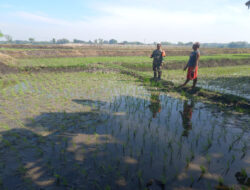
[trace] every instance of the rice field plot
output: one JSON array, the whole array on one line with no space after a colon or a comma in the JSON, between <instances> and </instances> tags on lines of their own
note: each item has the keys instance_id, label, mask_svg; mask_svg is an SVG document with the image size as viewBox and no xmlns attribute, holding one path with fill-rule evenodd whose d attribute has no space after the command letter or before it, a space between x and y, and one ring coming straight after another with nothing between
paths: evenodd
<instances>
[{"instance_id":1,"label":"rice field plot","mask_svg":"<svg viewBox=\"0 0 250 190\"><path fill-rule=\"evenodd\" d=\"M224 112L217 107L192 100L183 100L172 97L156 88L145 88L135 78L125 75L114 73L106 74L77 72L79 73L50 73L20 74L4 76L4 80L9 82L1 83L0 97L0 189L14 190L45 189L53 190L70 189L106 189L216 189L228 188L237 189L247 189L249 185L250 168L249 141L250 134L249 123L250 119L249 115Z\"/></svg>"},{"instance_id":2,"label":"rice field plot","mask_svg":"<svg viewBox=\"0 0 250 190\"><path fill-rule=\"evenodd\" d=\"M21 68L26 67L62 67L85 66L90 66L93 64L101 63L105 64L110 63L117 64L121 64L125 67L129 68L133 68L141 70L150 69L152 68L152 59L149 58L150 54L149 56L128 56L106 57L78 57L56 58L38 58L22 59L18 59L16 66ZM214 61L229 60L233 61L242 60L250 60L250 54L224 54L222 55L218 55L202 56L201 61L205 62ZM177 63L181 63L185 64L188 60L188 56L167 56L165 59L166 65L173 65Z\"/></svg>"},{"instance_id":3,"label":"rice field plot","mask_svg":"<svg viewBox=\"0 0 250 190\"><path fill-rule=\"evenodd\" d=\"M225 94L231 94L239 96L245 98L249 100L250 98L250 66L248 65L242 65L242 66L220 67L203 68L199 68L198 81L197 86L202 87L200 88L207 89L213 91L219 92ZM184 83L186 79L186 74L187 73L182 70L166 70L168 71L163 71L163 76L165 80L168 80L173 82L177 85ZM190 85L192 85L192 81L191 80Z\"/></svg>"}]
</instances>

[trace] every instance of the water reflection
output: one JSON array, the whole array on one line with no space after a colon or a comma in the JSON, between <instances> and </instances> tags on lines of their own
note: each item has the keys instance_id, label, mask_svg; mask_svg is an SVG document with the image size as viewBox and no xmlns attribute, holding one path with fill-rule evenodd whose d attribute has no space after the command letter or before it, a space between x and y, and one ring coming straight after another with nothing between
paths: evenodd
<instances>
[{"instance_id":1,"label":"water reflection","mask_svg":"<svg viewBox=\"0 0 250 190\"><path fill-rule=\"evenodd\" d=\"M150 107L150 110L152 113L153 118L156 118L158 112L159 114L161 111L160 95L160 92L152 92L151 95L149 109Z\"/></svg>"},{"instance_id":2,"label":"water reflection","mask_svg":"<svg viewBox=\"0 0 250 190\"><path fill-rule=\"evenodd\" d=\"M191 123L192 118L192 114L194 105L194 101L192 99L190 102L186 101L184 102L183 107L183 111L180 111L180 112L182 119L182 123L184 130L182 134L182 136L188 137L189 134L189 130L193 129L192 128L192 121Z\"/></svg>"}]
</instances>

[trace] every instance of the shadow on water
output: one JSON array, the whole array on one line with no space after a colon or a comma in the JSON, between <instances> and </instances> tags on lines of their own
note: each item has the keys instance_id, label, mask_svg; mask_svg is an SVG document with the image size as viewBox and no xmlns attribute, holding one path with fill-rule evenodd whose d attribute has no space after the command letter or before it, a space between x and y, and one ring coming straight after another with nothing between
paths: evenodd
<instances>
[{"instance_id":1,"label":"shadow on water","mask_svg":"<svg viewBox=\"0 0 250 190\"><path fill-rule=\"evenodd\" d=\"M217 186L220 175L225 179L219 186L236 184L239 177L235 179L235 173L246 167L249 162L248 147L245 142L250 133L233 125L246 124L234 117L224 115L220 111L211 109L198 102L186 102L163 95L159 92L151 92L150 97L141 98L130 96L122 96L116 97L110 102L81 99L72 100L72 102L85 106L91 107L91 111L79 112L48 112L26 121L27 128L15 129L1 133L0 155L1 159L0 167L1 171L0 188L5 189L18 189L22 190L31 189L89 189L163 189L183 188L191 187L198 189L207 189ZM245 170L247 176L249 171Z\"/></svg>"}]
</instances>

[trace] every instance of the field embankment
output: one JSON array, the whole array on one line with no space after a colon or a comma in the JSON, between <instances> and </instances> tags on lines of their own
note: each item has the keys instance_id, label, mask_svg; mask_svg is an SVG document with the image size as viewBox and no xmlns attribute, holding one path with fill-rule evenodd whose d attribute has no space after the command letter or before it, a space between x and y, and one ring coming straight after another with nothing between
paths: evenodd
<instances>
[{"instance_id":1,"label":"field embankment","mask_svg":"<svg viewBox=\"0 0 250 190\"><path fill-rule=\"evenodd\" d=\"M155 48L155 46L137 46L115 45L87 45L77 46L71 45L73 46L67 45L68 46L62 45L48 45L44 46L40 45L0 45L0 52L11 56L15 58L41 58L48 57L46 58L53 57L81 57L118 56L150 56L152 52ZM250 48L236 48L238 49L230 48L202 48L201 52L203 56L204 55L230 54L250 54ZM188 56L192 48L182 47L166 47L162 46L168 56Z\"/></svg>"}]
</instances>

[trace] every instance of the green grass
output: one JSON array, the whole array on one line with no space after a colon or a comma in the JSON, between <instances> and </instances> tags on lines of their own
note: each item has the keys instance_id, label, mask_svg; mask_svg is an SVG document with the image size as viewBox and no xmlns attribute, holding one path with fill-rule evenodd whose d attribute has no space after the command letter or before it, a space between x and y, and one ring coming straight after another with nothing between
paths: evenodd
<instances>
[{"instance_id":1,"label":"green grass","mask_svg":"<svg viewBox=\"0 0 250 190\"><path fill-rule=\"evenodd\" d=\"M249 87L250 79L250 65L241 65L239 66L221 67L199 68L198 73L198 81L197 86L210 91L218 92L224 94L230 94L238 96L245 98L249 100L250 98L249 93L250 95L250 85ZM185 71L178 69L180 70L163 70L162 78L166 81L173 82L175 86L179 86L185 82L186 78L187 71ZM143 76L145 82L149 81L149 79L153 77L153 71L142 72L144 71L133 71L138 75ZM191 86L192 82L191 80L187 86Z\"/></svg>"},{"instance_id":2,"label":"green grass","mask_svg":"<svg viewBox=\"0 0 250 190\"><path fill-rule=\"evenodd\" d=\"M250 66L248 65L242 65L240 66L221 67L202 68L199 68L198 73L199 79L204 78L217 79L215 78L222 77L237 77L242 76L240 77L246 76L250 76ZM167 80L168 79L176 81L184 81L182 80L186 78L186 71L180 70L164 70L163 73Z\"/></svg>"},{"instance_id":3,"label":"green grass","mask_svg":"<svg viewBox=\"0 0 250 190\"><path fill-rule=\"evenodd\" d=\"M18 65L20 67L24 67L29 66L34 67L39 66L54 67L58 67L77 66L88 65L96 63L122 63L124 62L129 63L133 63L150 61L150 58L146 57L83 57L79 58L48 58L24 59L20 59Z\"/></svg>"},{"instance_id":4,"label":"green grass","mask_svg":"<svg viewBox=\"0 0 250 190\"><path fill-rule=\"evenodd\" d=\"M151 67L152 61L152 59L148 57L144 56L122 56L118 57L81 57L75 58L77 57L71 58L38 58L24 59L20 59L18 62L18 67L28 67L26 66L35 67L45 66L48 67L57 67L78 66L87 65L95 63L117 63L134 64L131 66L138 67ZM215 60L229 59L233 60L250 59L250 54L225 54L221 55L203 56L202 55L201 60L202 61ZM168 56L164 59L166 63L187 62L188 60L188 56Z\"/></svg>"},{"instance_id":5,"label":"green grass","mask_svg":"<svg viewBox=\"0 0 250 190\"><path fill-rule=\"evenodd\" d=\"M199 68L198 73L198 86L202 87L203 88L224 93L230 93L230 92L236 95L243 97L248 97L249 99L250 89L249 83L250 81L250 66L248 65L241 65L241 66L219 67L203 68ZM163 73L163 79L166 80L171 81L178 85L183 84L186 79L186 73L188 73L181 70L164 70ZM148 72L147 71L148 75L152 75L152 72ZM189 85L193 85L191 81Z\"/></svg>"}]
</instances>

